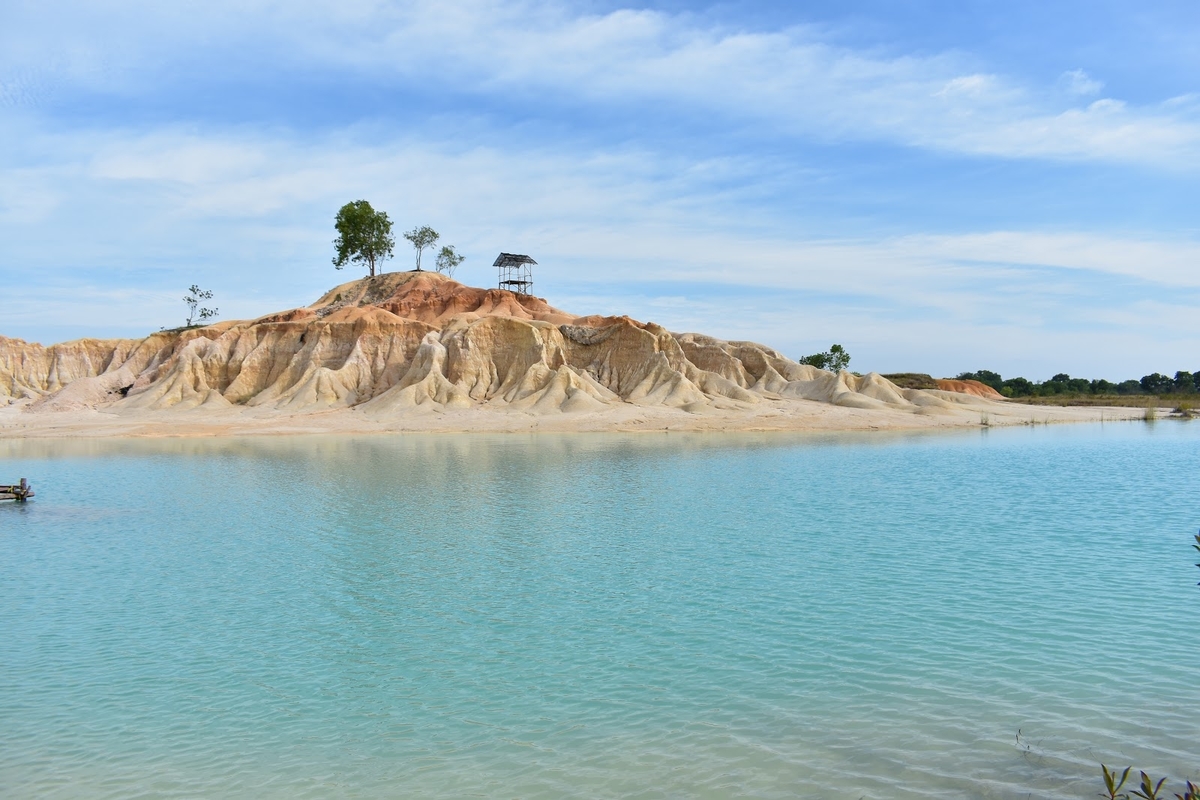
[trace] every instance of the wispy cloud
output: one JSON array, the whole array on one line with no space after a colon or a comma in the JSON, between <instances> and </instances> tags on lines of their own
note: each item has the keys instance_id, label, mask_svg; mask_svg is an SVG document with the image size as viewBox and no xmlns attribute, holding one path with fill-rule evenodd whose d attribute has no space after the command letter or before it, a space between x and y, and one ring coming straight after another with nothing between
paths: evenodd
<instances>
[{"instance_id":1,"label":"wispy cloud","mask_svg":"<svg viewBox=\"0 0 1200 800\"><path fill-rule=\"evenodd\" d=\"M469 282L487 285L494 279L487 266L498 249L530 250L542 263L538 285L554 301L582 313L630 313L681 329L760 340L797 354L830 339L852 343L870 368L899 368L918 351L935 372L959 368L971 352L986 354L994 336L1018 341L1038 333L1044 353L1019 352L1023 364L1061 359L1050 371L1112 358L1114 350L1077 353L1064 365L1064 348L1085 330L1139 336L1140 303L1182 307L1200 295L1200 245L1190 240L1066 231L1015 230L821 238L795 232L784 220L765 215L753 229L742 224L739 203L712 188L758 165L751 163L665 164L658 154L630 147L582 154L573 149L470 147L409 137L365 142L341 132L318 139L163 128L152 133L94 132L46 135L60 159L20 171L21 185L0 204L0 264L20 264L30 282L23 301L6 304L4 331L38 338L37 326L64 331L84 320L112 327L114 319L146 331L175 320L180 305L171 288L197 281L218 290L226 317L245 317L310 301L336 281L354 277L329 266L332 214L347 198L368 197L404 225L430 223L469 257L460 275ZM65 271L83 286L93 286L101 270L123 270L138 292L83 290L63 295ZM1158 347L1178 357L1200 340L1200 327L1174 312L1175 339ZM17 201L17 195L44 198L36 207ZM406 268L407 254L400 250L393 268ZM920 351L915 338L937 331Z\"/></svg>"},{"instance_id":2,"label":"wispy cloud","mask_svg":"<svg viewBox=\"0 0 1200 800\"><path fill-rule=\"evenodd\" d=\"M1060 77L1059 82L1070 94L1086 96L1098 94L1104 88L1104 83L1091 77L1082 69L1075 69L1063 73Z\"/></svg>"},{"instance_id":3,"label":"wispy cloud","mask_svg":"<svg viewBox=\"0 0 1200 800\"><path fill-rule=\"evenodd\" d=\"M830 44L813 28L760 31L730 28L687 15L627 9L604 14L579 13L567 2L474 0L452 3L417 0L404 3L349 2L237 3L216 2L187 6L133 3L98 14L92 7L27 9L23 21L0 40L13 48L0 62L3 82L41 60L32 53L50 51L63 54L49 70L56 79L103 91L124 91L210 70L218 75L229 69L286 75L303 66L306 76L327 69L336 79L414 85L521 104L553 102L709 116L710 124L753 125L784 135L831 141L885 141L932 150L1006 157L1142 163L1177 169L1200 163L1200 123L1194 109L1169 102L1137 107L1112 97L1092 101L1104 85L1079 68L1063 74L1058 82L1067 92L979 70L966 56L951 54L889 57Z\"/></svg>"},{"instance_id":4,"label":"wispy cloud","mask_svg":"<svg viewBox=\"0 0 1200 800\"><path fill-rule=\"evenodd\" d=\"M432 142L413 137L363 143L340 133L316 140L161 128L150 134L87 132L55 139L62 157L56 163L9 172L21 182L19 189L0 196L0 218L12 224L49 223L73 201L91 197L97 206L127 203L145 216L206 221L271 221L278 212L314 214L322 221L347 196L369 195L402 219L424 214L440 224L493 231L542 228L587 237L586 251L618 259L635 254L664 263L679 261L682 268L708 270L708 264L731 264L728 275L738 282L753 280L717 242L707 240L710 232L744 231L735 246L764 268L755 272L769 283L780 278L769 269L774 260L796 259L795 238L778 236L780 220L762 219L765 227L748 229L734 218L738 200L713 190L714 183L753 181L762 165L752 162L695 163L632 147L581 153L575 149L492 147ZM881 260L985 266L998 264L1088 270L1169 286L1200 288L1200 245L1186 238L1116 236L1085 232L992 231L957 235L915 234L888 237L866 251L853 241L809 238L803 261L869 265ZM699 244L680 251L675 233L685 233ZM716 265L706 279L721 280L722 270Z\"/></svg>"}]
</instances>

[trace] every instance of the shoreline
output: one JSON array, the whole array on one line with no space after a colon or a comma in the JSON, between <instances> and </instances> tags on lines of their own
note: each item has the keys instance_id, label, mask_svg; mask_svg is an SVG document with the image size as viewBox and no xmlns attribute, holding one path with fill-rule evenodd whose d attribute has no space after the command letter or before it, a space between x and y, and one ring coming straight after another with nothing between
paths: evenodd
<instances>
[{"instance_id":1,"label":"shoreline","mask_svg":"<svg viewBox=\"0 0 1200 800\"><path fill-rule=\"evenodd\" d=\"M413 409L402 415L373 415L354 408L292 414L253 408L113 412L90 409L67 411L27 411L25 404L0 406L0 439L115 438L180 438L315 435L378 435L404 433L470 434L525 433L747 432L752 433L955 430L1052 424L1143 420L1146 409L1122 407L1071 407L1033 406L978 399L954 409L929 412L853 408L812 401L776 401L745 409L711 409L699 414L675 408L624 403L593 412L537 414L501 406L463 409Z\"/></svg>"}]
</instances>

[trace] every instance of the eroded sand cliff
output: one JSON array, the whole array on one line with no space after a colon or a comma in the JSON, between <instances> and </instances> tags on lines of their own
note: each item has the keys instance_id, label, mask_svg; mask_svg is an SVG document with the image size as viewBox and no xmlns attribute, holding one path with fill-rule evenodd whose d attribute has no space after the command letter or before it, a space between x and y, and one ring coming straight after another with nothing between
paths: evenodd
<instances>
[{"instance_id":1,"label":"eroded sand cliff","mask_svg":"<svg viewBox=\"0 0 1200 800\"><path fill-rule=\"evenodd\" d=\"M698 334L674 334L657 325L620 317L578 317L554 308L539 298L467 287L437 273L389 273L340 285L310 306L245 321L229 321L187 331L157 333L140 340L82 340L46 347L0 336L0 404L33 415L91 412L128 419L189 411L227 412L258 421L344 410L380 424L453 411L512 412L539 417L598 415L625 422L658 409L672 417L768 418L800 402L915 417L976 413L982 398L958 391L901 389L879 375L834 374L797 363L764 345L720 340ZM11 422L11 412L2 428L29 428ZM478 424L495 416L475 415Z\"/></svg>"}]
</instances>

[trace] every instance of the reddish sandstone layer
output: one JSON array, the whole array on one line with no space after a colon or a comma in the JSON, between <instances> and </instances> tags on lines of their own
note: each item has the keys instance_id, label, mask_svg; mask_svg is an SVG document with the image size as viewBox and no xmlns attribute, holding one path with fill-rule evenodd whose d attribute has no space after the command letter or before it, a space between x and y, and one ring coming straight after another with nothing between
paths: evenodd
<instances>
[{"instance_id":1,"label":"reddish sandstone layer","mask_svg":"<svg viewBox=\"0 0 1200 800\"><path fill-rule=\"evenodd\" d=\"M990 386L974 380L935 379L940 390L970 395L993 400L1004 400L1003 396Z\"/></svg>"}]
</instances>

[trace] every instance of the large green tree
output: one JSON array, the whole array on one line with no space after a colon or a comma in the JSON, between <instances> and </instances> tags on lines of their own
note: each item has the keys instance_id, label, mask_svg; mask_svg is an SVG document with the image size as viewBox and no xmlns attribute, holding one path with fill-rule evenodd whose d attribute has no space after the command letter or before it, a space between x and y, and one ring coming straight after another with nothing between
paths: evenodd
<instances>
[{"instance_id":1,"label":"large green tree","mask_svg":"<svg viewBox=\"0 0 1200 800\"><path fill-rule=\"evenodd\" d=\"M377 264L392 256L395 242L392 232L392 223L385 212L375 211L367 200L358 200L346 204L339 210L335 220L335 225L338 235L334 242L336 253L332 263L340 270L349 262L366 263L371 277L375 277Z\"/></svg>"}]
</instances>

